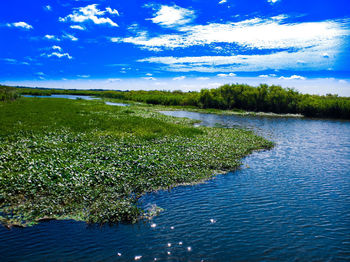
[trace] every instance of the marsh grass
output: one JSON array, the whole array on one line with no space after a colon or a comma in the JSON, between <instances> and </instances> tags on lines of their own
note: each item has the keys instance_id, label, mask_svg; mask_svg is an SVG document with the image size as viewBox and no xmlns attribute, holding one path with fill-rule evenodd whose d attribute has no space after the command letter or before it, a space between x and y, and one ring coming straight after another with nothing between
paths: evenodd
<instances>
[{"instance_id":1,"label":"marsh grass","mask_svg":"<svg viewBox=\"0 0 350 262\"><path fill-rule=\"evenodd\" d=\"M123 221L134 222L144 214L138 204L138 198L148 192L160 189L167 189L180 184L189 184L213 177L215 170L228 171L238 168L241 164L240 159L254 150L272 148L272 143L247 131L235 129L196 127L191 126L194 121L166 116L157 113L153 107L131 106L127 108L107 105L100 101L35 98L21 98L12 102L0 103L0 192L1 220L3 224L25 226L34 224L44 219L72 219L96 223L117 223Z\"/></svg>"}]
</instances>

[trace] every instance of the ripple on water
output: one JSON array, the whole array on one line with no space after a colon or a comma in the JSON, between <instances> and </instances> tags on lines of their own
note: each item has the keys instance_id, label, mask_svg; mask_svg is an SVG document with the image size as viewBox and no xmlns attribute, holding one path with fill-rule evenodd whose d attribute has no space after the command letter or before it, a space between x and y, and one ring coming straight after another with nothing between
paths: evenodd
<instances>
[{"instance_id":1,"label":"ripple on water","mask_svg":"<svg viewBox=\"0 0 350 262\"><path fill-rule=\"evenodd\" d=\"M49 221L31 228L7 230L0 228L0 251L1 261L45 261L49 260L90 261L133 261L136 256L142 256L139 261L167 260L218 261L303 260L347 260L350 255L350 121L344 121L226 116L209 115L176 111L168 114L199 119L203 124L212 126L218 123L228 126L246 127L275 141L277 145L273 150L255 153L244 159L244 166L239 170L195 186L180 186L169 191L159 191L144 196L141 200L144 205L156 204L166 210L151 221L141 221L135 225L101 226L88 226L84 223L69 221Z\"/></svg>"}]
</instances>

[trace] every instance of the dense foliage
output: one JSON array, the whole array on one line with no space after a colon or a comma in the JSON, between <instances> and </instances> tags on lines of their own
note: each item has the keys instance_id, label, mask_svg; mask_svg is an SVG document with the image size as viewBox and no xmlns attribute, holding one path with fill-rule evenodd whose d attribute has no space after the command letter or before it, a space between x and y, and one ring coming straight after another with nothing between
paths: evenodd
<instances>
[{"instance_id":1,"label":"dense foliage","mask_svg":"<svg viewBox=\"0 0 350 262\"><path fill-rule=\"evenodd\" d=\"M14 100L21 96L20 95L17 91L17 89L12 87L6 86L4 86L0 85L0 101L5 101Z\"/></svg>"},{"instance_id":2,"label":"dense foliage","mask_svg":"<svg viewBox=\"0 0 350 262\"><path fill-rule=\"evenodd\" d=\"M272 144L248 131L234 129L193 127L193 121L165 116L155 112L152 107L131 106L127 107L109 106L100 101L36 98L22 98L10 103L0 102L0 221L8 225L30 225L44 219L73 219L101 223L113 223L123 221L134 221L144 214L137 201L142 194L162 188L169 188L179 184L196 182L212 177L217 170L227 171L236 169L241 163L240 159L256 149L270 148Z\"/></svg>"},{"instance_id":3,"label":"dense foliage","mask_svg":"<svg viewBox=\"0 0 350 262\"><path fill-rule=\"evenodd\" d=\"M293 89L284 89L279 86L262 84L257 87L241 84L228 84L215 89L204 89L199 92L165 91L113 91L91 90L65 90L25 89L19 89L22 94L42 95L59 94L72 94L91 95L135 101L151 104L155 104L177 106L191 106L201 108L212 108L228 110L237 109L258 112L289 113L296 114L301 114L310 117L321 117L350 119L350 98L333 95L322 96L302 94Z\"/></svg>"}]
</instances>

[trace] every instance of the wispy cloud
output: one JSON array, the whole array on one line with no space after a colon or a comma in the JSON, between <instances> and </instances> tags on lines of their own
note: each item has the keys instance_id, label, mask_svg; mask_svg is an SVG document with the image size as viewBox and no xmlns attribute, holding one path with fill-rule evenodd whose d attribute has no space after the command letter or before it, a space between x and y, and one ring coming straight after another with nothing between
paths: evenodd
<instances>
[{"instance_id":1,"label":"wispy cloud","mask_svg":"<svg viewBox=\"0 0 350 262\"><path fill-rule=\"evenodd\" d=\"M233 73L223 74L225 73L221 73L216 75L219 77L233 77L237 75Z\"/></svg>"},{"instance_id":2,"label":"wispy cloud","mask_svg":"<svg viewBox=\"0 0 350 262\"><path fill-rule=\"evenodd\" d=\"M150 57L138 60L138 62L144 62L157 64L161 66L163 70L182 72L216 72L249 71L280 70L293 70L297 69L302 70L327 70L334 61L330 61L330 59L322 57L322 50L320 50L316 47L292 52L285 51L275 52L266 54L252 55L213 56L177 57L167 56L169 57ZM331 51L335 56L338 51L336 50ZM303 59L304 63L298 63L298 61Z\"/></svg>"},{"instance_id":3,"label":"wispy cloud","mask_svg":"<svg viewBox=\"0 0 350 262\"><path fill-rule=\"evenodd\" d=\"M62 47L58 46L59 45L55 45L51 47L53 50L57 50L50 53L42 53L41 56L46 57L50 57L48 58L52 57L65 58L71 59L73 58L70 54L66 52L67 53L64 53Z\"/></svg>"},{"instance_id":4,"label":"wispy cloud","mask_svg":"<svg viewBox=\"0 0 350 262\"><path fill-rule=\"evenodd\" d=\"M43 37L46 39L56 41L60 41L60 40L57 36L53 35L48 35L48 34Z\"/></svg>"},{"instance_id":5,"label":"wispy cloud","mask_svg":"<svg viewBox=\"0 0 350 262\"><path fill-rule=\"evenodd\" d=\"M175 77L172 79L176 81L177 80L183 80L187 77L185 76L180 76L179 77Z\"/></svg>"},{"instance_id":6,"label":"wispy cloud","mask_svg":"<svg viewBox=\"0 0 350 262\"><path fill-rule=\"evenodd\" d=\"M104 13L115 14L119 14L117 10L113 10L110 8L105 9L107 10L100 10L97 8L98 4L92 4L87 6L78 8L74 10L72 14L70 14L65 17L60 17L58 21L65 22L69 21L77 23L81 23L89 21L95 24L105 24L114 27L118 27L118 24L114 22L114 21L107 17L102 17L106 14Z\"/></svg>"},{"instance_id":7,"label":"wispy cloud","mask_svg":"<svg viewBox=\"0 0 350 262\"><path fill-rule=\"evenodd\" d=\"M143 77L143 79L148 80L158 80L156 78L149 76L147 77Z\"/></svg>"},{"instance_id":8,"label":"wispy cloud","mask_svg":"<svg viewBox=\"0 0 350 262\"><path fill-rule=\"evenodd\" d=\"M305 80L306 78L302 76L298 75L293 75L289 77L285 77L283 76L279 77L279 79L286 80Z\"/></svg>"},{"instance_id":9,"label":"wispy cloud","mask_svg":"<svg viewBox=\"0 0 350 262\"><path fill-rule=\"evenodd\" d=\"M79 25L71 25L70 28L80 30L85 30L85 28Z\"/></svg>"},{"instance_id":10,"label":"wispy cloud","mask_svg":"<svg viewBox=\"0 0 350 262\"><path fill-rule=\"evenodd\" d=\"M18 61L17 59L9 58L0 58L0 61L3 61L9 64L18 65L31 65L28 62L24 61Z\"/></svg>"},{"instance_id":11,"label":"wispy cloud","mask_svg":"<svg viewBox=\"0 0 350 262\"><path fill-rule=\"evenodd\" d=\"M227 2L227 0L222 0L217 4L223 4Z\"/></svg>"},{"instance_id":12,"label":"wispy cloud","mask_svg":"<svg viewBox=\"0 0 350 262\"><path fill-rule=\"evenodd\" d=\"M198 77L195 79L200 80L208 80L211 78L207 77Z\"/></svg>"},{"instance_id":13,"label":"wispy cloud","mask_svg":"<svg viewBox=\"0 0 350 262\"><path fill-rule=\"evenodd\" d=\"M170 6L164 5L160 5L162 6L158 7L158 11L155 13L154 17L149 19L150 20L154 23L158 24L164 27L174 27L186 24L192 21L195 17L194 11L180 7L176 5Z\"/></svg>"},{"instance_id":14,"label":"wispy cloud","mask_svg":"<svg viewBox=\"0 0 350 262\"><path fill-rule=\"evenodd\" d=\"M16 22L12 23L7 23L6 25L9 27L14 27L21 28L27 30L33 29L33 26L28 24L29 23L23 22Z\"/></svg>"},{"instance_id":15,"label":"wispy cloud","mask_svg":"<svg viewBox=\"0 0 350 262\"><path fill-rule=\"evenodd\" d=\"M77 39L74 35L68 34L67 33L63 35L62 38L70 39L72 41L78 41L78 37Z\"/></svg>"},{"instance_id":16,"label":"wispy cloud","mask_svg":"<svg viewBox=\"0 0 350 262\"><path fill-rule=\"evenodd\" d=\"M139 31L137 36L133 37L110 39L115 42L131 43L140 47L148 49L158 48L162 50L198 46L214 46L220 44L232 45L238 53L247 50L252 54L238 54L227 56L197 56L175 57L171 56L165 57L158 56L139 59L138 62L156 63L162 65L161 69L171 71L188 72L192 71L203 72L255 71L287 69L292 70L296 69L305 70L327 70L333 65L342 45L343 39L348 36L350 26L348 21L336 20L331 20L316 22L286 23L287 15L280 15L264 19L260 18L245 20L239 22L217 23L211 23L206 25L184 26L176 28L178 32L174 34L163 34L151 38L146 31Z\"/></svg>"},{"instance_id":17,"label":"wispy cloud","mask_svg":"<svg viewBox=\"0 0 350 262\"><path fill-rule=\"evenodd\" d=\"M69 59L72 59L72 56L69 55L69 53L61 53L57 52L53 52L50 54L46 54L47 57L52 57L54 56L59 58L63 58L65 57Z\"/></svg>"},{"instance_id":18,"label":"wispy cloud","mask_svg":"<svg viewBox=\"0 0 350 262\"><path fill-rule=\"evenodd\" d=\"M267 2L271 4L275 4L277 2L281 0L267 0Z\"/></svg>"},{"instance_id":19,"label":"wispy cloud","mask_svg":"<svg viewBox=\"0 0 350 262\"><path fill-rule=\"evenodd\" d=\"M115 9L113 9L109 7L107 7L106 10L107 13L114 15L118 15L119 17L119 12Z\"/></svg>"},{"instance_id":20,"label":"wispy cloud","mask_svg":"<svg viewBox=\"0 0 350 262\"><path fill-rule=\"evenodd\" d=\"M55 50L62 51L62 48L59 46L55 45L51 47L53 48L51 49Z\"/></svg>"},{"instance_id":21,"label":"wispy cloud","mask_svg":"<svg viewBox=\"0 0 350 262\"><path fill-rule=\"evenodd\" d=\"M334 46L339 37L348 35L349 30L343 27L342 23L338 21L304 22L302 23L284 23L285 16L278 16L265 19L258 18L246 20L239 22L217 23L210 23L206 25L184 26L178 28L178 33L172 34L162 34L151 38L146 31L139 31L136 36L124 38L114 38L110 39L115 42L119 42L130 43L145 48L160 48L165 49L184 48L194 46L200 46L221 43L236 44L243 48L258 49L274 49L305 48L320 45ZM169 22L170 25L175 22Z\"/></svg>"},{"instance_id":22,"label":"wispy cloud","mask_svg":"<svg viewBox=\"0 0 350 262\"><path fill-rule=\"evenodd\" d=\"M52 7L49 5L47 5L43 7L44 9L44 10L48 11L52 11Z\"/></svg>"}]
</instances>

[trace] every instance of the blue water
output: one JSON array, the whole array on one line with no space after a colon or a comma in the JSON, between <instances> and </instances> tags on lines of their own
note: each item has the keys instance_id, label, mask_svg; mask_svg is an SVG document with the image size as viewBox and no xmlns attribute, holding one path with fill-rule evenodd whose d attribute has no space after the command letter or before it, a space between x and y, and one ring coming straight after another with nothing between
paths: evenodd
<instances>
[{"instance_id":1,"label":"blue water","mask_svg":"<svg viewBox=\"0 0 350 262\"><path fill-rule=\"evenodd\" d=\"M277 145L272 150L254 153L245 159L241 169L196 186L180 186L169 191L161 191L146 195L141 201L145 208L155 203L166 210L151 221L142 221L134 225L102 226L89 226L82 222L66 221L55 221L45 222L31 228L6 230L0 227L0 261L134 261L135 256L143 256L139 261L165 261L273 261L349 261L350 257L350 121L254 117L223 116L176 111L163 113L176 116L187 117L202 120L202 124L212 126L219 123L228 127L242 127L250 129L274 141ZM156 227L150 227L154 223Z\"/></svg>"},{"instance_id":2,"label":"blue water","mask_svg":"<svg viewBox=\"0 0 350 262\"><path fill-rule=\"evenodd\" d=\"M93 100L99 99L101 98L89 96L83 95L68 95L54 94L50 96L44 96L26 95L21 95L24 97L29 97L46 98L60 98L71 99L75 100L76 99Z\"/></svg>"}]
</instances>

